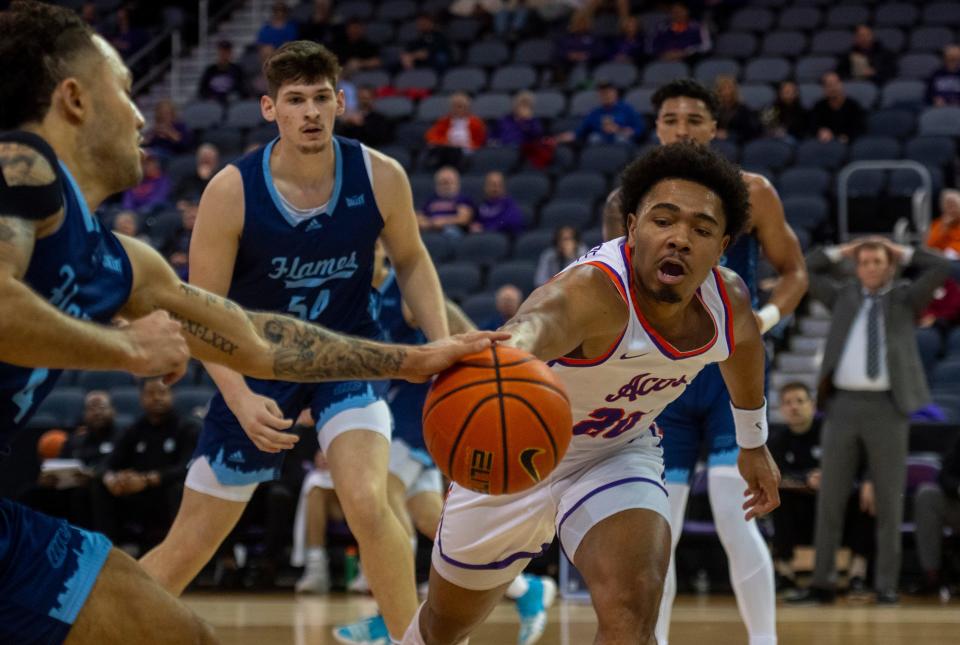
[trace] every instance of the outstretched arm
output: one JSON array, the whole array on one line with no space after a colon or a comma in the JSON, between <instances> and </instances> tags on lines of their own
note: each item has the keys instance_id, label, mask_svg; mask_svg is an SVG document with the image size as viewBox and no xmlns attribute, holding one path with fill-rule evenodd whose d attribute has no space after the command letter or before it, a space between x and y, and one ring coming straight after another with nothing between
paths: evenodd
<instances>
[{"instance_id":1,"label":"outstretched arm","mask_svg":"<svg viewBox=\"0 0 960 645\"><path fill-rule=\"evenodd\" d=\"M758 325L751 308L749 293L743 281L732 271L721 269L733 309L735 350L719 367L730 395L732 410L737 428L737 441L740 448L738 463L740 471L749 486L746 494L750 496L744 505L747 520L770 512L779 505L779 493L780 473L766 446L766 403L764 397L764 348Z\"/></svg>"}]
</instances>

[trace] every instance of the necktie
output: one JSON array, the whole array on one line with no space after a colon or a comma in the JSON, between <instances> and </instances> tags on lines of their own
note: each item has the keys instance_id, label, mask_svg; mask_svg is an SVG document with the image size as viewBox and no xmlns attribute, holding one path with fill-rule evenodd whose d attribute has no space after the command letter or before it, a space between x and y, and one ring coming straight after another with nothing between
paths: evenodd
<instances>
[{"instance_id":1,"label":"necktie","mask_svg":"<svg viewBox=\"0 0 960 645\"><path fill-rule=\"evenodd\" d=\"M880 369L880 307L881 307L879 297L875 296L869 296L869 305L867 321L866 375L869 379L874 380L879 377Z\"/></svg>"}]
</instances>

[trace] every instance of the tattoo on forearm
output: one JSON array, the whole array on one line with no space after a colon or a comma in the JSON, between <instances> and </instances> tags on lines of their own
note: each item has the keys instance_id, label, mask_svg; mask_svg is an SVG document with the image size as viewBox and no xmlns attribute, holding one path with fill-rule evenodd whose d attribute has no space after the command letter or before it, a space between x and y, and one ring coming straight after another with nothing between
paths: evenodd
<instances>
[{"instance_id":1,"label":"tattoo on forearm","mask_svg":"<svg viewBox=\"0 0 960 645\"><path fill-rule=\"evenodd\" d=\"M272 314L254 314L252 320L267 341L276 346L274 350L274 370L276 378L293 380L354 379L392 377L398 375L408 352L404 347L375 344L368 341L334 333L329 330L288 317Z\"/></svg>"},{"instance_id":2,"label":"tattoo on forearm","mask_svg":"<svg viewBox=\"0 0 960 645\"><path fill-rule=\"evenodd\" d=\"M182 328L189 334L197 338L202 342L225 354L232 356L239 347L237 343L208 327L196 321L191 320L171 311L169 314L175 320L181 323Z\"/></svg>"}]
</instances>

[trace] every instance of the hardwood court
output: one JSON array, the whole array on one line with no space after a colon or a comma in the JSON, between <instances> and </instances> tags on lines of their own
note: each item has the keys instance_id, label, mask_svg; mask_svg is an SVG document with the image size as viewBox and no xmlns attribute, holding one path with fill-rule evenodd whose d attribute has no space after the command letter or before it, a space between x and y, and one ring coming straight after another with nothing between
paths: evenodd
<instances>
[{"instance_id":1,"label":"hardwood court","mask_svg":"<svg viewBox=\"0 0 960 645\"><path fill-rule=\"evenodd\" d=\"M778 607L780 645L945 645L960 642L960 608L957 601L943 606L937 602L905 599L901 607L885 608L841 602L834 606L822 608ZM291 595L221 595L191 594L184 599L198 614L214 626L223 644L235 645L334 645L330 626L374 612L375 606L370 599L335 594L327 597L295 597ZM670 645L745 645L746 635L732 597L679 597L674 613ZM551 609L549 627L541 642L545 645L587 645L592 642L595 620L589 605L561 601ZM503 603L470 640L471 645L510 645L516 642L516 614L509 604Z\"/></svg>"}]
</instances>

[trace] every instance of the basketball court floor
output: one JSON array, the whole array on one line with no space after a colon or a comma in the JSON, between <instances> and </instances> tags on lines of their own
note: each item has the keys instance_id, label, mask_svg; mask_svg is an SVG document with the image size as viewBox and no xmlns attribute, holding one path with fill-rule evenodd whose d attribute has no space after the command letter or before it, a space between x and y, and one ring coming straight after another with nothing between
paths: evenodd
<instances>
[{"instance_id":1,"label":"basketball court floor","mask_svg":"<svg viewBox=\"0 0 960 645\"><path fill-rule=\"evenodd\" d=\"M778 607L780 645L943 645L960 643L960 603L941 604L935 600L923 601L905 598L901 607L881 608L842 600L832 607ZM286 594L257 595L193 593L185 597L187 604L212 625L223 643L231 645L334 645L330 626L375 612L375 606L371 599L335 594L323 597L297 597ZM670 645L746 645L746 635L732 597L714 596L707 597L681 596L674 611ZM545 645L590 645L595 628L595 620L590 605L560 600L550 611L550 624L541 642ZM502 603L470 640L470 645L511 645L515 643L517 626L515 610L508 603Z\"/></svg>"}]
</instances>

